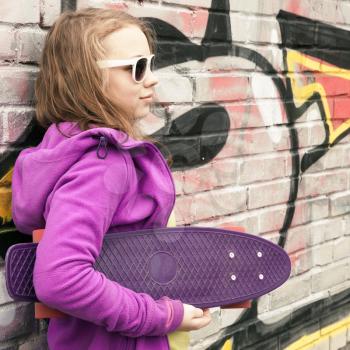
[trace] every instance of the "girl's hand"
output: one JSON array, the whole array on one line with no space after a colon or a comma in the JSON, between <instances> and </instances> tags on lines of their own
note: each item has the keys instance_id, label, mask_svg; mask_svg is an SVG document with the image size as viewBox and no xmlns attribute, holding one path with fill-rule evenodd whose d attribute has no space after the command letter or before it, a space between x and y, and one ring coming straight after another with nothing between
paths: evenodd
<instances>
[{"instance_id":1,"label":"girl's hand","mask_svg":"<svg viewBox=\"0 0 350 350\"><path fill-rule=\"evenodd\" d=\"M200 309L188 304L183 304L184 308L184 314L182 322L178 328L176 329L179 331L186 331L197 330L206 326L211 322L211 316L209 310L210 309Z\"/></svg>"}]
</instances>

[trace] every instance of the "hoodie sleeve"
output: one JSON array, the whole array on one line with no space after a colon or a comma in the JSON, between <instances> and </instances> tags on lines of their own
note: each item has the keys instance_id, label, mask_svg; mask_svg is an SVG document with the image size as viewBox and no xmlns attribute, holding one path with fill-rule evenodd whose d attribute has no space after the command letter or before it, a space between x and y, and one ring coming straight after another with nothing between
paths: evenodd
<instances>
[{"instance_id":1,"label":"hoodie sleeve","mask_svg":"<svg viewBox=\"0 0 350 350\"><path fill-rule=\"evenodd\" d=\"M126 161L122 152L117 150L108 153L108 158L98 159L95 151L87 152L57 183L47 202L45 234L38 246L33 278L35 290L39 300L49 306L68 314L104 327L111 332L117 332L128 337L149 336L160 336L174 331L181 323L183 316L183 303L179 300L173 300L166 297L156 300L145 293L136 293L109 279L103 274L93 269L93 265L101 250L104 236L110 225L116 210L122 210L122 204L127 195L128 177Z\"/></svg>"}]
</instances>

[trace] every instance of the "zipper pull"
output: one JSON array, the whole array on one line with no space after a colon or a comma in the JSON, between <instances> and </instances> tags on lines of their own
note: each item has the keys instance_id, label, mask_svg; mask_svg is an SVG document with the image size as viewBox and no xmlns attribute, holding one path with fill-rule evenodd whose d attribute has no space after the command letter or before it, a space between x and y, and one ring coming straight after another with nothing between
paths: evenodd
<instances>
[{"instance_id":1,"label":"zipper pull","mask_svg":"<svg viewBox=\"0 0 350 350\"><path fill-rule=\"evenodd\" d=\"M105 136L100 136L99 144L97 148L97 157L101 159L105 159L107 155L108 152L107 147L107 141ZM100 154L101 148L102 150L102 157Z\"/></svg>"}]
</instances>

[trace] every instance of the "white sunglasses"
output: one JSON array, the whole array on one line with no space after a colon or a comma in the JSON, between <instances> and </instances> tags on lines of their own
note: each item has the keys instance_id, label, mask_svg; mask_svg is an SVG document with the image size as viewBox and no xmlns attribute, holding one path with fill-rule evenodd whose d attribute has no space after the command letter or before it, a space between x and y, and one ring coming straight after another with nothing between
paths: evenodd
<instances>
[{"instance_id":1,"label":"white sunglasses","mask_svg":"<svg viewBox=\"0 0 350 350\"><path fill-rule=\"evenodd\" d=\"M132 74L133 80L137 83L141 83L145 79L147 70L150 69L152 72L154 68L154 54L147 56L136 57L131 59L121 60L100 60L96 62L100 68L106 68L126 66L132 66Z\"/></svg>"}]
</instances>

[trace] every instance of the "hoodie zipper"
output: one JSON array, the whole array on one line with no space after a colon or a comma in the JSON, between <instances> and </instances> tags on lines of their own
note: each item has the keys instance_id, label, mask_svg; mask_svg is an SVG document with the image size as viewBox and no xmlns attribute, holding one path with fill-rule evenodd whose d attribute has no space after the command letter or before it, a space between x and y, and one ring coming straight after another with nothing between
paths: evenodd
<instances>
[{"instance_id":1,"label":"hoodie zipper","mask_svg":"<svg viewBox=\"0 0 350 350\"><path fill-rule=\"evenodd\" d=\"M97 153L97 157L101 159L105 159L106 158L108 153L107 146L107 141L105 136L100 136L99 138L99 142L96 153ZM102 156L101 154L102 152Z\"/></svg>"}]
</instances>

